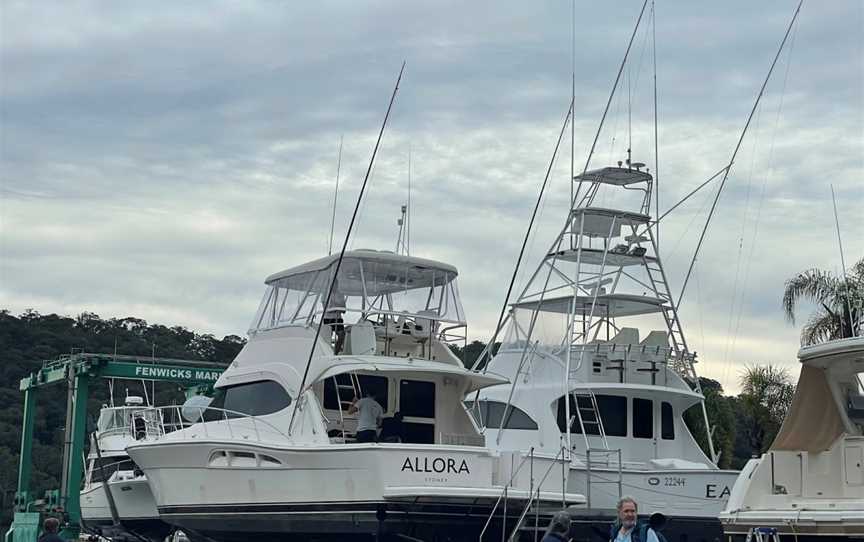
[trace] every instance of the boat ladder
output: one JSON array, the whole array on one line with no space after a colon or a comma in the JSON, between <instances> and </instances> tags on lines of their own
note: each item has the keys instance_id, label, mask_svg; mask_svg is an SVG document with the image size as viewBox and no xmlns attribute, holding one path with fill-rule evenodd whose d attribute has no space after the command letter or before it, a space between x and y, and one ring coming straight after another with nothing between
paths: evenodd
<instances>
[{"instance_id":1,"label":"boat ladder","mask_svg":"<svg viewBox=\"0 0 864 542\"><path fill-rule=\"evenodd\" d=\"M746 542L780 542L780 534L778 533L776 528L764 527L754 527L747 533Z\"/></svg>"},{"instance_id":2,"label":"boat ladder","mask_svg":"<svg viewBox=\"0 0 864 542\"><path fill-rule=\"evenodd\" d=\"M592 436L599 436L602 442L602 449L608 450L609 448L599 409L595 395L591 389L583 391L573 391L572 394L576 408L576 413L581 431L585 440L586 451L592 448L589 438Z\"/></svg>"},{"instance_id":3,"label":"boat ladder","mask_svg":"<svg viewBox=\"0 0 864 542\"><path fill-rule=\"evenodd\" d=\"M652 288L656 296L663 301L662 312L671 338L673 353L673 366L677 372L692 382L698 382L693 363L693 357L690 352L685 339L670 288L658 256L650 260L643 254L642 259Z\"/></svg>"}]
</instances>

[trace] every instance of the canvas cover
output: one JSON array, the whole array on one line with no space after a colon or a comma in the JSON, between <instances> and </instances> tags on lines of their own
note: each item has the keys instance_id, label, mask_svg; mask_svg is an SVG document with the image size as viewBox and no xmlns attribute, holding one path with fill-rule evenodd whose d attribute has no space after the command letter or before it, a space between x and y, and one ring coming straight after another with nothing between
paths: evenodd
<instances>
[{"instance_id":1,"label":"canvas cover","mask_svg":"<svg viewBox=\"0 0 864 542\"><path fill-rule=\"evenodd\" d=\"M838 411L830 390L825 369L807 365L803 365L793 400L779 432L771 446L771 450L797 451L802 450L812 453L826 451L845 431L841 415Z\"/></svg>"}]
</instances>

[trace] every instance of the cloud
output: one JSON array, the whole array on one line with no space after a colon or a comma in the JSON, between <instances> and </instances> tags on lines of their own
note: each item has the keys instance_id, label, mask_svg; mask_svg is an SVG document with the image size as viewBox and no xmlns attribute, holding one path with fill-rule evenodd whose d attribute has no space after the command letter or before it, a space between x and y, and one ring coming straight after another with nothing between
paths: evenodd
<instances>
[{"instance_id":1,"label":"cloud","mask_svg":"<svg viewBox=\"0 0 864 542\"><path fill-rule=\"evenodd\" d=\"M489 339L570 98L570 6L556 3L400 3L381 0L370 4L215 3L209 6L70 3L49 6L22 2L5 2L0 23L0 304L14 311L31 307L70 314L90 309L107 317L132 315L218 334L244 333L268 274L326 252L339 139L345 137L335 238L341 241L401 61L409 61L351 244L355 247L393 248L399 207L406 200L408 149L412 156L413 251L457 265L472 338ZM778 306L784 279L811 266L840 270L828 184L835 188L848 262L864 255L863 237L855 234L863 202L859 176L864 164L864 47L860 35L864 8L855 2L806 5L788 51L782 57L726 185L681 308L686 329L708 375L717 375L734 392L736 368L747 362L794 362L798 331L784 321ZM795 4L780 0L758 4L665 2L657 5L661 210L667 208L727 163ZM577 6L575 169L582 169L641 2L598 6ZM631 138L634 158L654 165L652 72L649 35L640 32L591 162L600 166L623 159ZM674 291L679 291L710 202L713 184L663 221L660 240ZM565 139L520 277L523 282L563 223L568 195L569 141Z\"/></svg>"}]
</instances>

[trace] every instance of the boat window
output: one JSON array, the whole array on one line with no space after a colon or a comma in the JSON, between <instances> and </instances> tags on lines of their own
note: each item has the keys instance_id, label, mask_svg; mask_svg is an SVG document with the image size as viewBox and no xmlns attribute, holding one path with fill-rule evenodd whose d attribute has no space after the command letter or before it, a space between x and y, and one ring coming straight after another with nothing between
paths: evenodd
<instances>
[{"instance_id":1,"label":"boat window","mask_svg":"<svg viewBox=\"0 0 864 542\"><path fill-rule=\"evenodd\" d=\"M506 407L507 415L507 419L504 425L505 429L515 429L536 430L538 427L536 423L528 414L510 404L508 409L506 403L495 401L482 401L478 401L476 407L473 401L465 402L466 406L480 427L486 427L494 429L501 427L501 422Z\"/></svg>"},{"instance_id":2,"label":"boat window","mask_svg":"<svg viewBox=\"0 0 864 542\"><path fill-rule=\"evenodd\" d=\"M674 440L675 436L674 427L674 417L672 405L667 402L662 402L661 407L661 433L662 439L669 440Z\"/></svg>"},{"instance_id":3,"label":"boat window","mask_svg":"<svg viewBox=\"0 0 864 542\"><path fill-rule=\"evenodd\" d=\"M127 456L115 456L113 457L103 457L101 459L93 459L91 479L91 483L101 482L111 477L116 471L133 471L136 467L133 461Z\"/></svg>"},{"instance_id":4,"label":"boat window","mask_svg":"<svg viewBox=\"0 0 864 542\"><path fill-rule=\"evenodd\" d=\"M596 400L605 434L609 436L627 436L627 402L626 397L610 395L595 395ZM571 433L580 434L582 433L578 414L576 410L578 404L582 417L582 423L585 427L586 433L590 435L599 435L600 433L595 410L589 395L578 395L575 400L571 394L570 399L570 416L573 421L571 425ZM563 432L566 425L564 420L566 416L565 405L562 398L557 401L557 418L559 429Z\"/></svg>"},{"instance_id":5,"label":"boat window","mask_svg":"<svg viewBox=\"0 0 864 542\"><path fill-rule=\"evenodd\" d=\"M403 443L426 444L435 444L435 438L434 424L426 423L422 423L404 422L404 438Z\"/></svg>"},{"instance_id":6,"label":"boat window","mask_svg":"<svg viewBox=\"0 0 864 542\"><path fill-rule=\"evenodd\" d=\"M277 382L270 380L264 380L223 387L217 389L213 400L205 413L205 421L213 421L227 417L231 418L241 416L237 413L255 416L260 416L275 413L289 406L292 400L284 388ZM217 409L223 409L230 412L225 413Z\"/></svg>"},{"instance_id":7,"label":"boat window","mask_svg":"<svg viewBox=\"0 0 864 542\"><path fill-rule=\"evenodd\" d=\"M341 401L341 411L347 411L350 407L355 396L359 397L369 391L386 412L389 404L388 378L379 376L343 373L324 380L324 409L339 410Z\"/></svg>"},{"instance_id":8,"label":"boat window","mask_svg":"<svg viewBox=\"0 0 864 542\"><path fill-rule=\"evenodd\" d=\"M639 398L633 398L633 436L636 438L653 438L653 401Z\"/></svg>"},{"instance_id":9,"label":"boat window","mask_svg":"<svg viewBox=\"0 0 864 542\"><path fill-rule=\"evenodd\" d=\"M407 416L431 418L435 417L435 382L411 380L400 380L400 386L399 409L403 416Z\"/></svg>"}]
</instances>

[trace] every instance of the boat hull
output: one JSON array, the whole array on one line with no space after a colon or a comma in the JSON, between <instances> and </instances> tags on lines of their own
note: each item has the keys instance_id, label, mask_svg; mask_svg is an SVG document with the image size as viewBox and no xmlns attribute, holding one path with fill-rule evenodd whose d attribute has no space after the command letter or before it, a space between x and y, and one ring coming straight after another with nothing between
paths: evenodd
<instances>
[{"instance_id":1,"label":"boat hull","mask_svg":"<svg viewBox=\"0 0 864 542\"><path fill-rule=\"evenodd\" d=\"M709 518L719 525L717 518L726 505L732 488L738 475L738 471L716 470L625 470L620 474L621 486L619 494L619 474L616 468L592 468L590 473L581 465L570 469L567 488L568 492L584 494L588 499L588 509L615 511L620 494L633 497L638 504L640 513L649 514L658 512L670 517L695 518Z\"/></svg>"},{"instance_id":2,"label":"boat hull","mask_svg":"<svg viewBox=\"0 0 864 542\"><path fill-rule=\"evenodd\" d=\"M173 529L170 525L160 520L153 496L145 477L144 476L109 481L109 486L116 505L120 525L114 524L104 487L102 483L93 484L80 492L80 502L82 517L88 530L98 531L104 535L121 540L124 533L132 533L150 540L162 541ZM136 539L133 535L131 539Z\"/></svg>"},{"instance_id":3,"label":"boat hull","mask_svg":"<svg viewBox=\"0 0 864 542\"><path fill-rule=\"evenodd\" d=\"M327 540L352 535L352 540L400 535L423 540L476 541L485 527L487 540L500 539L502 530L512 530L530 495L532 471L537 480L547 471L561 472L554 458L537 458L530 464L517 454L497 454L484 447L392 444L287 447L282 445L242 444L232 441L212 442L164 441L128 448L129 454L146 474L154 493L160 518L194 537L230 542L245 540ZM541 493L543 518L562 508L562 485L559 477L550 476ZM564 504L583 503L583 497L565 494ZM501 480L513 480L505 500ZM513 472L520 461L524 467L513 477Z\"/></svg>"}]
</instances>

